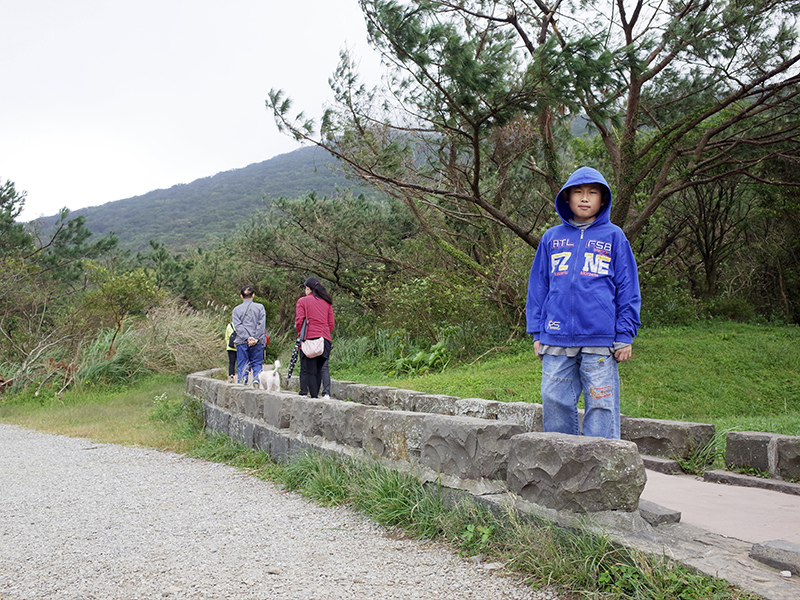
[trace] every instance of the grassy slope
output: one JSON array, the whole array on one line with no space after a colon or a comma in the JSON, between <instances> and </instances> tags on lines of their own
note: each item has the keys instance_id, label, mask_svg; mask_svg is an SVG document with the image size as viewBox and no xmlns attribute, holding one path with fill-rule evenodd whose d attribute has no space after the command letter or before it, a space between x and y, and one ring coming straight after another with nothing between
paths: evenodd
<instances>
[{"instance_id":1,"label":"grassy slope","mask_svg":"<svg viewBox=\"0 0 800 600\"><path fill-rule=\"evenodd\" d=\"M643 329L634 344L634 359L620 365L622 385L622 412L631 416L714 423L720 429L750 429L800 435L800 327L770 327L728 323L708 323L689 328ZM478 397L495 400L540 402L540 364L529 345L520 352L491 356L475 366L461 366L442 373L410 378L389 378L372 369L337 369L334 352L331 368L333 378L455 395L461 397Z\"/></svg>"}]
</instances>

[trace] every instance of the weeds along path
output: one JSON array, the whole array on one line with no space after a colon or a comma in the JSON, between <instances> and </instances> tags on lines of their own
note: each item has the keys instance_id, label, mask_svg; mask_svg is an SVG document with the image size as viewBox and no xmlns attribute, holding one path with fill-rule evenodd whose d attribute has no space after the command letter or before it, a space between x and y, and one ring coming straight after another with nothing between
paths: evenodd
<instances>
[{"instance_id":1,"label":"weeds along path","mask_svg":"<svg viewBox=\"0 0 800 600\"><path fill-rule=\"evenodd\" d=\"M519 581L461 558L443 546L405 539L345 508L322 508L269 482L260 481L231 467L147 449L95 443L85 439L62 437L0 424L0 596L5 600L61 598L146 599L180 598L275 599L422 599L541 600L557 598L551 592L530 590Z\"/></svg>"}]
</instances>

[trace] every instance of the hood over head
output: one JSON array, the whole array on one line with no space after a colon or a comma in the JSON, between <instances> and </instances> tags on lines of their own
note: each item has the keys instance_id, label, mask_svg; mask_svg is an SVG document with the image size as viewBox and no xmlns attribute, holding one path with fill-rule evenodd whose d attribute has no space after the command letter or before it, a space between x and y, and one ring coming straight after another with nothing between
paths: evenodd
<instances>
[{"instance_id":1,"label":"hood over head","mask_svg":"<svg viewBox=\"0 0 800 600\"><path fill-rule=\"evenodd\" d=\"M607 182L601 173L595 169L590 167L580 167L572 173L557 195L555 201L556 211L564 222L567 223L575 216L570 208L566 193L569 188L573 186L590 183L596 183L601 185L606 190L605 203L600 209L596 217L595 222L607 222L609 218L612 200L612 195L611 190Z\"/></svg>"}]
</instances>

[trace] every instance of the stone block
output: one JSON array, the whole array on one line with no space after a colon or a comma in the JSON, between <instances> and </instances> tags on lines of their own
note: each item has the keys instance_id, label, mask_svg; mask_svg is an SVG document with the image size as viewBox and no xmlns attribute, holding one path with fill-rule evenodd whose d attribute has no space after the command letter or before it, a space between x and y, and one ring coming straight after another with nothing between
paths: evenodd
<instances>
[{"instance_id":1,"label":"stone block","mask_svg":"<svg viewBox=\"0 0 800 600\"><path fill-rule=\"evenodd\" d=\"M518 494L523 500L552 509L583 513L606 511L636 511L646 480L645 469L635 444L629 441L551 433L532 432L515 436L512 441L508 462L507 482L510 490Z\"/></svg>"},{"instance_id":2,"label":"stone block","mask_svg":"<svg viewBox=\"0 0 800 600\"><path fill-rule=\"evenodd\" d=\"M186 385L186 390L189 395L202 396L204 390L208 388L208 384L211 383L221 382L221 380L216 379L215 375L221 369L212 369L210 370L193 373L187 376Z\"/></svg>"},{"instance_id":3,"label":"stone block","mask_svg":"<svg viewBox=\"0 0 800 600\"><path fill-rule=\"evenodd\" d=\"M200 391L199 382L202 378L198 375L194 374L189 374L186 378L186 393L193 396L201 396Z\"/></svg>"},{"instance_id":4,"label":"stone block","mask_svg":"<svg viewBox=\"0 0 800 600\"><path fill-rule=\"evenodd\" d=\"M243 401L243 414L247 417L260 420L263 419L263 391L256 389L249 389L242 393Z\"/></svg>"},{"instance_id":5,"label":"stone block","mask_svg":"<svg viewBox=\"0 0 800 600\"><path fill-rule=\"evenodd\" d=\"M362 448L364 444L365 432L365 413L370 410L387 410L383 407L374 407L352 402L348 402L336 400L329 400L322 405L322 434L325 439L356 448Z\"/></svg>"},{"instance_id":6,"label":"stone block","mask_svg":"<svg viewBox=\"0 0 800 600\"><path fill-rule=\"evenodd\" d=\"M434 471L462 478L477 480L486 479L505 479L509 449L512 437L525 431L519 424L467 417L430 415L422 423L420 464Z\"/></svg>"},{"instance_id":7,"label":"stone block","mask_svg":"<svg viewBox=\"0 0 800 600\"><path fill-rule=\"evenodd\" d=\"M493 420L497 420L497 405L502 403L479 398L465 398L459 399L455 402L455 408L454 412L456 416L462 416L482 419Z\"/></svg>"},{"instance_id":8,"label":"stone block","mask_svg":"<svg viewBox=\"0 0 800 600\"><path fill-rule=\"evenodd\" d=\"M422 447L422 432L424 419L431 417L425 414L406 411L378 410L374 409L365 412L365 433L364 446L375 458L383 458L394 461L404 461L414 465L418 464Z\"/></svg>"},{"instance_id":9,"label":"stone block","mask_svg":"<svg viewBox=\"0 0 800 600\"><path fill-rule=\"evenodd\" d=\"M455 414L459 416L465 416L493 420L506 421L522 425L525 431L542 431L542 408L541 404L521 402L504 402L494 401L478 398L458 399L455 404Z\"/></svg>"},{"instance_id":10,"label":"stone block","mask_svg":"<svg viewBox=\"0 0 800 600\"><path fill-rule=\"evenodd\" d=\"M726 435L726 442L725 463L726 467L731 469L750 468L765 472L769 472L769 444L776 434L747 431L740 432L732 431Z\"/></svg>"},{"instance_id":11,"label":"stone block","mask_svg":"<svg viewBox=\"0 0 800 600\"><path fill-rule=\"evenodd\" d=\"M419 412L455 416L456 402L460 399L453 396L437 394L417 394L412 397L415 412Z\"/></svg>"},{"instance_id":12,"label":"stone block","mask_svg":"<svg viewBox=\"0 0 800 600\"><path fill-rule=\"evenodd\" d=\"M226 409L233 413L240 414L244 413L246 395L252 392L253 388L248 386L237 384L228 384L226 387Z\"/></svg>"},{"instance_id":13,"label":"stone block","mask_svg":"<svg viewBox=\"0 0 800 600\"><path fill-rule=\"evenodd\" d=\"M770 473L775 477L788 480L796 480L800 479L800 437L796 436L780 435L775 435L770 442L770 455L771 459L770 468Z\"/></svg>"},{"instance_id":14,"label":"stone block","mask_svg":"<svg viewBox=\"0 0 800 600\"><path fill-rule=\"evenodd\" d=\"M339 392L333 395L339 400L347 400L364 404L369 404L369 390L370 386L351 382L343 382L339 387ZM333 391L333 383L332 385L332 393Z\"/></svg>"},{"instance_id":15,"label":"stone block","mask_svg":"<svg viewBox=\"0 0 800 600\"><path fill-rule=\"evenodd\" d=\"M497 407L496 411L498 420L515 422L521 425L529 432L543 432L542 417L542 405L538 403L526 402L503 402Z\"/></svg>"},{"instance_id":16,"label":"stone block","mask_svg":"<svg viewBox=\"0 0 800 600\"><path fill-rule=\"evenodd\" d=\"M192 396L196 396L204 398L213 395L208 392L216 392L216 389L211 386L209 380L205 377L201 377L198 375L190 375L186 379L186 393Z\"/></svg>"},{"instance_id":17,"label":"stone block","mask_svg":"<svg viewBox=\"0 0 800 600\"><path fill-rule=\"evenodd\" d=\"M212 404L217 404L217 390L221 381L205 377L195 375L191 381L187 380L187 393L192 396L198 397Z\"/></svg>"},{"instance_id":18,"label":"stone block","mask_svg":"<svg viewBox=\"0 0 800 600\"><path fill-rule=\"evenodd\" d=\"M323 436L323 409L325 405L337 401L297 396L291 404L289 418L289 429L294 433L308 437Z\"/></svg>"},{"instance_id":19,"label":"stone block","mask_svg":"<svg viewBox=\"0 0 800 600\"><path fill-rule=\"evenodd\" d=\"M254 446L254 423L247 419L235 415L231 415L229 421L228 434L230 438L248 447L253 448Z\"/></svg>"},{"instance_id":20,"label":"stone block","mask_svg":"<svg viewBox=\"0 0 800 600\"><path fill-rule=\"evenodd\" d=\"M331 379L331 384L331 389L330 387L331 396L338 399L345 399L346 397L345 391L347 386L357 383L350 381L343 381Z\"/></svg>"},{"instance_id":21,"label":"stone block","mask_svg":"<svg viewBox=\"0 0 800 600\"><path fill-rule=\"evenodd\" d=\"M362 395L361 403L370 406L377 406L390 408L394 408L396 404L395 400L396 396L397 388L386 386L368 386L369 389Z\"/></svg>"},{"instance_id":22,"label":"stone block","mask_svg":"<svg viewBox=\"0 0 800 600\"><path fill-rule=\"evenodd\" d=\"M422 392L401 388L377 386L372 386L379 388L374 396L375 402L370 404L376 406L382 406L389 409L394 410L413 412L425 412L417 409L416 401L418 397L427 396Z\"/></svg>"},{"instance_id":23,"label":"stone block","mask_svg":"<svg viewBox=\"0 0 800 600\"><path fill-rule=\"evenodd\" d=\"M237 386L229 384L222 389L218 389L217 398L217 404L222 408L229 411L233 408L234 404L232 398L232 394L234 390Z\"/></svg>"},{"instance_id":24,"label":"stone block","mask_svg":"<svg viewBox=\"0 0 800 600\"><path fill-rule=\"evenodd\" d=\"M287 437L272 429L263 425L256 424L254 427L254 447L269 454L275 460L280 461L284 461L288 454L288 437Z\"/></svg>"},{"instance_id":25,"label":"stone block","mask_svg":"<svg viewBox=\"0 0 800 600\"><path fill-rule=\"evenodd\" d=\"M415 411L417 406L417 400L420 396L424 396L427 394L413 390L401 388L396 388L394 396L394 405L389 407L394 410Z\"/></svg>"},{"instance_id":26,"label":"stone block","mask_svg":"<svg viewBox=\"0 0 800 600\"><path fill-rule=\"evenodd\" d=\"M768 542L754 544L749 554L752 558L777 569L790 571L794 574L800 573L800 544L794 543L784 540L773 540Z\"/></svg>"},{"instance_id":27,"label":"stone block","mask_svg":"<svg viewBox=\"0 0 800 600\"><path fill-rule=\"evenodd\" d=\"M290 456L290 451L289 449L290 441L289 437L280 433L276 432L270 443L270 456L276 461L284 463L288 461Z\"/></svg>"},{"instance_id":28,"label":"stone block","mask_svg":"<svg viewBox=\"0 0 800 600\"><path fill-rule=\"evenodd\" d=\"M320 448L313 444L307 441L289 437L291 438L287 438L287 447L286 462L287 462L294 458L309 454L314 454L320 452Z\"/></svg>"},{"instance_id":29,"label":"stone block","mask_svg":"<svg viewBox=\"0 0 800 600\"><path fill-rule=\"evenodd\" d=\"M277 429L285 429L289 428L291 419L291 410L294 400L300 397L291 392L263 392L263 418L266 423Z\"/></svg>"},{"instance_id":30,"label":"stone block","mask_svg":"<svg viewBox=\"0 0 800 600\"><path fill-rule=\"evenodd\" d=\"M230 415L225 411L216 406L205 403L203 404L206 427L215 432L227 435L229 427L229 421Z\"/></svg>"},{"instance_id":31,"label":"stone block","mask_svg":"<svg viewBox=\"0 0 800 600\"><path fill-rule=\"evenodd\" d=\"M771 477L764 477L747 475L727 470L708 470L703 473L703 479L709 482L771 490L785 494L800 495L800 484L795 483Z\"/></svg>"},{"instance_id":32,"label":"stone block","mask_svg":"<svg viewBox=\"0 0 800 600\"><path fill-rule=\"evenodd\" d=\"M648 500L640 499L638 511L644 520L654 527L661 525L676 523L680 522L681 516L680 512L662 506Z\"/></svg>"},{"instance_id":33,"label":"stone block","mask_svg":"<svg viewBox=\"0 0 800 600\"><path fill-rule=\"evenodd\" d=\"M642 454L640 455L646 469L666 474L679 474L683 472L679 462L673 459Z\"/></svg>"},{"instance_id":34,"label":"stone block","mask_svg":"<svg viewBox=\"0 0 800 600\"><path fill-rule=\"evenodd\" d=\"M219 380L217 377L223 373L223 368L213 368L195 373L197 375L201 377L215 379Z\"/></svg>"},{"instance_id":35,"label":"stone block","mask_svg":"<svg viewBox=\"0 0 800 600\"><path fill-rule=\"evenodd\" d=\"M715 432L714 424L707 424L666 420L634 418L623 415L621 419L621 438L635 443L642 454L671 458L681 458L688 457L692 451L700 450L704 447L713 439Z\"/></svg>"}]
</instances>

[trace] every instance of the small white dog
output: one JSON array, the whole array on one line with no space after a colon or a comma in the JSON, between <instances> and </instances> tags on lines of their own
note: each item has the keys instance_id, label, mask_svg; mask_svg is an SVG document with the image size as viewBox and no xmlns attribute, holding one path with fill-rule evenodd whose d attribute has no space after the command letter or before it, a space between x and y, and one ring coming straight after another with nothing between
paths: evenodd
<instances>
[{"instance_id":1,"label":"small white dog","mask_svg":"<svg viewBox=\"0 0 800 600\"><path fill-rule=\"evenodd\" d=\"M276 359L271 370L266 370L266 364L259 375L260 388L269 391L280 391L280 378L278 370L281 365L280 361Z\"/></svg>"}]
</instances>

